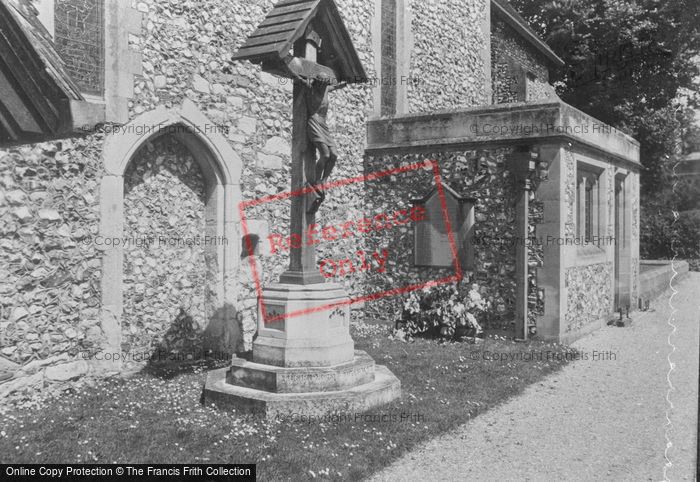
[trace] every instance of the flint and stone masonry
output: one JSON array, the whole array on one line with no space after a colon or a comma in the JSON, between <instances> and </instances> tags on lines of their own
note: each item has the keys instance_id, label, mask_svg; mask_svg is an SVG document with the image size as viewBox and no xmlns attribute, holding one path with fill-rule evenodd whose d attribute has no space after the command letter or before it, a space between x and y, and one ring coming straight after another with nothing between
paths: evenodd
<instances>
[{"instance_id":1,"label":"flint and stone masonry","mask_svg":"<svg viewBox=\"0 0 700 482\"><path fill-rule=\"evenodd\" d=\"M292 84L246 62L231 62L231 57L276 3L271 0L105 1L103 23L92 22L86 0L64 0L40 17L55 36L56 52L84 96L91 115L59 135L40 140L21 139L0 147L0 354L13 377L0 384L0 396L86 375L139 369L145 355L176 351L228 355L251 348L257 328L255 284L242 246L239 203L290 190ZM512 328L525 300L527 335L568 342L599 326L621 303L635 308L639 277L639 143L613 129L592 129L601 123L560 102L550 84L559 61L503 0L393 0L335 0L370 81L333 93L329 122L340 156L333 178L344 179L428 159L438 160L447 183L462 196L475 198L475 238L473 279L481 282L494 307L489 323ZM368 271L334 279L351 297L429 277L441 270L413 266L411 225L391 233L392 239L345 239L318 248L319 261L363 249L369 253L389 243L398 249L386 273ZM327 200L319 211L325 225L338 225L363 213L393 211L426 194L431 186L428 172L415 172L404 183L394 180L347 185ZM515 225L540 239L574 239L580 228L579 172L598 175L596 218L601 234L625 232L625 248L546 244L527 250L525 271L518 259ZM290 225L288 203L265 203L245 211L250 233L262 240ZM518 210L524 187L519 171L532 152L548 164L548 177L533 182L526 214ZM83 52L61 32L62 18L84 12L90 41ZM257 258L264 281L277 281L285 267L261 241ZM147 233L172 238L225 240L185 246L113 242L143 238ZM394 313L399 299L386 299L355 308ZM127 354L128 362L105 360L103 353ZM101 42L103 57L95 59L94 44Z\"/></svg>"}]
</instances>

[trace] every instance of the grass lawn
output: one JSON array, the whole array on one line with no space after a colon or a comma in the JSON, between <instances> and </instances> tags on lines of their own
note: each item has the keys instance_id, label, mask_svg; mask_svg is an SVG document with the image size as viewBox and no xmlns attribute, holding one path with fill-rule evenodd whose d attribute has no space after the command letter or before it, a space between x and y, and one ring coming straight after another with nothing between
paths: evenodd
<instances>
[{"instance_id":1,"label":"grass lawn","mask_svg":"<svg viewBox=\"0 0 700 482\"><path fill-rule=\"evenodd\" d=\"M567 347L539 342L518 343L490 335L482 344L448 343L420 339L410 343L389 339L383 326L362 324L352 329L357 348L367 351L380 364L387 365L402 382L403 398L362 417L308 424L301 421L262 421L200 405L205 368L200 366L181 372L147 371L128 378L85 383L45 401L39 408L26 405L11 409L0 415L0 449L5 463L257 463L259 480L359 479L377 471L420 443L449 430L513 396L566 363L563 359L547 359L547 354L562 355L567 352ZM490 360L494 353L504 360Z\"/></svg>"}]
</instances>

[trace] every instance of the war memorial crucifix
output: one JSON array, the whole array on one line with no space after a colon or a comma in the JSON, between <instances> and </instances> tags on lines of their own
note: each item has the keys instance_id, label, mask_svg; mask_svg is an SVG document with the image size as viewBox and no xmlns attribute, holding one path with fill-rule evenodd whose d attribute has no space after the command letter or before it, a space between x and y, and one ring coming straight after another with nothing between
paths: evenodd
<instances>
[{"instance_id":1,"label":"war memorial crucifix","mask_svg":"<svg viewBox=\"0 0 700 482\"><path fill-rule=\"evenodd\" d=\"M323 186L328 180L337 159L335 144L326 122L330 92L343 87L347 84L365 82L367 77L334 2L322 0L309 1L286 0L279 2L234 56L232 60L247 60L261 65L264 71L293 80L292 184L291 237L305 238L308 226L315 223L315 214L326 195ZM292 248L289 269L282 277L281 282L306 285L324 282L316 266L315 247L303 242L299 248Z\"/></svg>"},{"instance_id":2,"label":"war memorial crucifix","mask_svg":"<svg viewBox=\"0 0 700 482\"><path fill-rule=\"evenodd\" d=\"M320 415L336 412L360 412L390 401L400 396L400 382L387 368L378 365L364 352L356 351L349 330L351 299L339 283L327 283L317 267L314 243L306 243L310 225L314 224L317 211L327 195L326 186L339 156L327 123L330 93L352 83L366 82L367 77L334 0L283 0L276 5L233 57L234 61L249 61L261 65L263 71L293 80L293 107L290 238L301 241L291 245L289 268L277 283L265 286L259 301L258 330L253 346L252 361L234 357L231 367L209 372L205 389L205 399L220 406L249 409L269 417L293 412Z\"/></svg>"}]
</instances>

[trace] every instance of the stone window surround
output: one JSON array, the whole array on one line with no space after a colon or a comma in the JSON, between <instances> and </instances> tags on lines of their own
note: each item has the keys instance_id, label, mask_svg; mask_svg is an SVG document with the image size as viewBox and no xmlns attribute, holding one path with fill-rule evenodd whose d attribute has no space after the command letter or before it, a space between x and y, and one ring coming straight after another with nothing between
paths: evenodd
<instances>
[{"instance_id":1,"label":"stone window surround","mask_svg":"<svg viewBox=\"0 0 700 482\"><path fill-rule=\"evenodd\" d=\"M391 82L395 79L383 79L382 64L382 0L374 0L374 11L371 34L372 38L372 49L374 53L374 67L373 108L372 115L380 118L382 110L382 88L396 88L396 98L395 115L408 113L408 86L406 82L401 82L400 79L407 79L410 74L411 58L414 42L413 33L411 28L412 18L412 10L410 6L410 0L396 0L396 32L395 39L396 47L395 51L396 59L395 74L397 82ZM382 85L385 81L387 85Z\"/></svg>"},{"instance_id":2,"label":"stone window surround","mask_svg":"<svg viewBox=\"0 0 700 482\"><path fill-rule=\"evenodd\" d=\"M242 198L240 184L242 160L221 135L205 128L212 123L196 106L192 101L186 100L181 107L174 109L159 108L136 117L115 134L111 134L106 138L103 153L105 172L100 184L100 218L99 235L105 238L122 238L124 234L124 173L137 151L150 140L162 134L165 128L178 131L173 135L188 148L199 164L207 184L205 213L206 219L206 235L224 237L229 241L210 248L216 251L218 270L215 290L219 305L227 308L235 306L237 291L237 272L240 261L240 218L238 206ZM100 318L102 330L105 338L105 349L112 353L121 353L121 318L123 310L123 266L124 250L122 246L113 247L103 247L101 291L102 295ZM109 371L120 370L121 360L100 362L96 369Z\"/></svg>"},{"instance_id":3,"label":"stone window surround","mask_svg":"<svg viewBox=\"0 0 700 482\"><path fill-rule=\"evenodd\" d=\"M600 197L597 202L598 232L594 229L594 233L602 238L615 234L608 232L608 227L611 221L610 214L607 208L609 200L608 189L608 181L618 168L611 159L603 158L593 158L583 151L577 150L574 159L576 166L576 175L577 185L576 198L580 197L578 190L579 169L589 172L598 173L599 178L597 183L600 187ZM566 267L582 267L597 264L614 262L615 244L606 242L599 245L592 243L570 246L563 246L562 250L567 253ZM575 217L575 236L579 237L579 207L578 198L574 201Z\"/></svg>"},{"instance_id":4,"label":"stone window surround","mask_svg":"<svg viewBox=\"0 0 700 482\"><path fill-rule=\"evenodd\" d=\"M130 2L123 0L104 0L104 80L103 97L83 94L86 101L85 105L73 107L74 129L78 131L105 122L125 123L129 121L128 100L133 97L134 76L142 73L142 55L129 49L129 34L140 35L144 15L130 6ZM54 13L55 0L40 0L36 5L39 18L52 36L54 35Z\"/></svg>"},{"instance_id":5,"label":"stone window surround","mask_svg":"<svg viewBox=\"0 0 700 482\"><path fill-rule=\"evenodd\" d=\"M604 253L605 249L588 240L591 236L606 237L607 217L604 210L607 205L606 177L607 169L603 166L593 164L577 159L576 164L577 193L575 202L576 222L576 237L587 240L585 246L578 246L577 253L585 257ZM587 218L590 222L590 233L586 225ZM581 200L587 200L583 204ZM592 185L589 189L592 180Z\"/></svg>"},{"instance_id":6,"label":"stone window surround","mask_svg":"<svg viewBox=\"0 0 700 482\"><path fill-rule=\"evenodd\" d=\"M591 169L578 163L577 166L577 210L578 214L577 219L577 233L578 237L583 239L588 243L592 243L591 238L600 235L600 218L601 200L600 171Z\"/></svg>"}]
</instances>

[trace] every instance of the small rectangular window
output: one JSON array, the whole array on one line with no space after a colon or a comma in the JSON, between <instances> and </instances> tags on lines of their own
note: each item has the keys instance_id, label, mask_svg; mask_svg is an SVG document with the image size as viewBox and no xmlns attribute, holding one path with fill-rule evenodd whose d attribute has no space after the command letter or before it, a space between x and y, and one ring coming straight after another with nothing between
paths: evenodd
<instances>
[{"instance_id":1,"label":"small rectangular window","mask_svg":"<svg viewBox=\"0 0 700 482\"><path fill-rule=\"evenodd\" d=\"M577 235L581 242L586 243L596 243L600 233L601 214L600 211L603 204L600 199L601 192L600 187L600 173L583 168L579 165L578 169L577 184Z\"/></svg>"}]
</instances>

